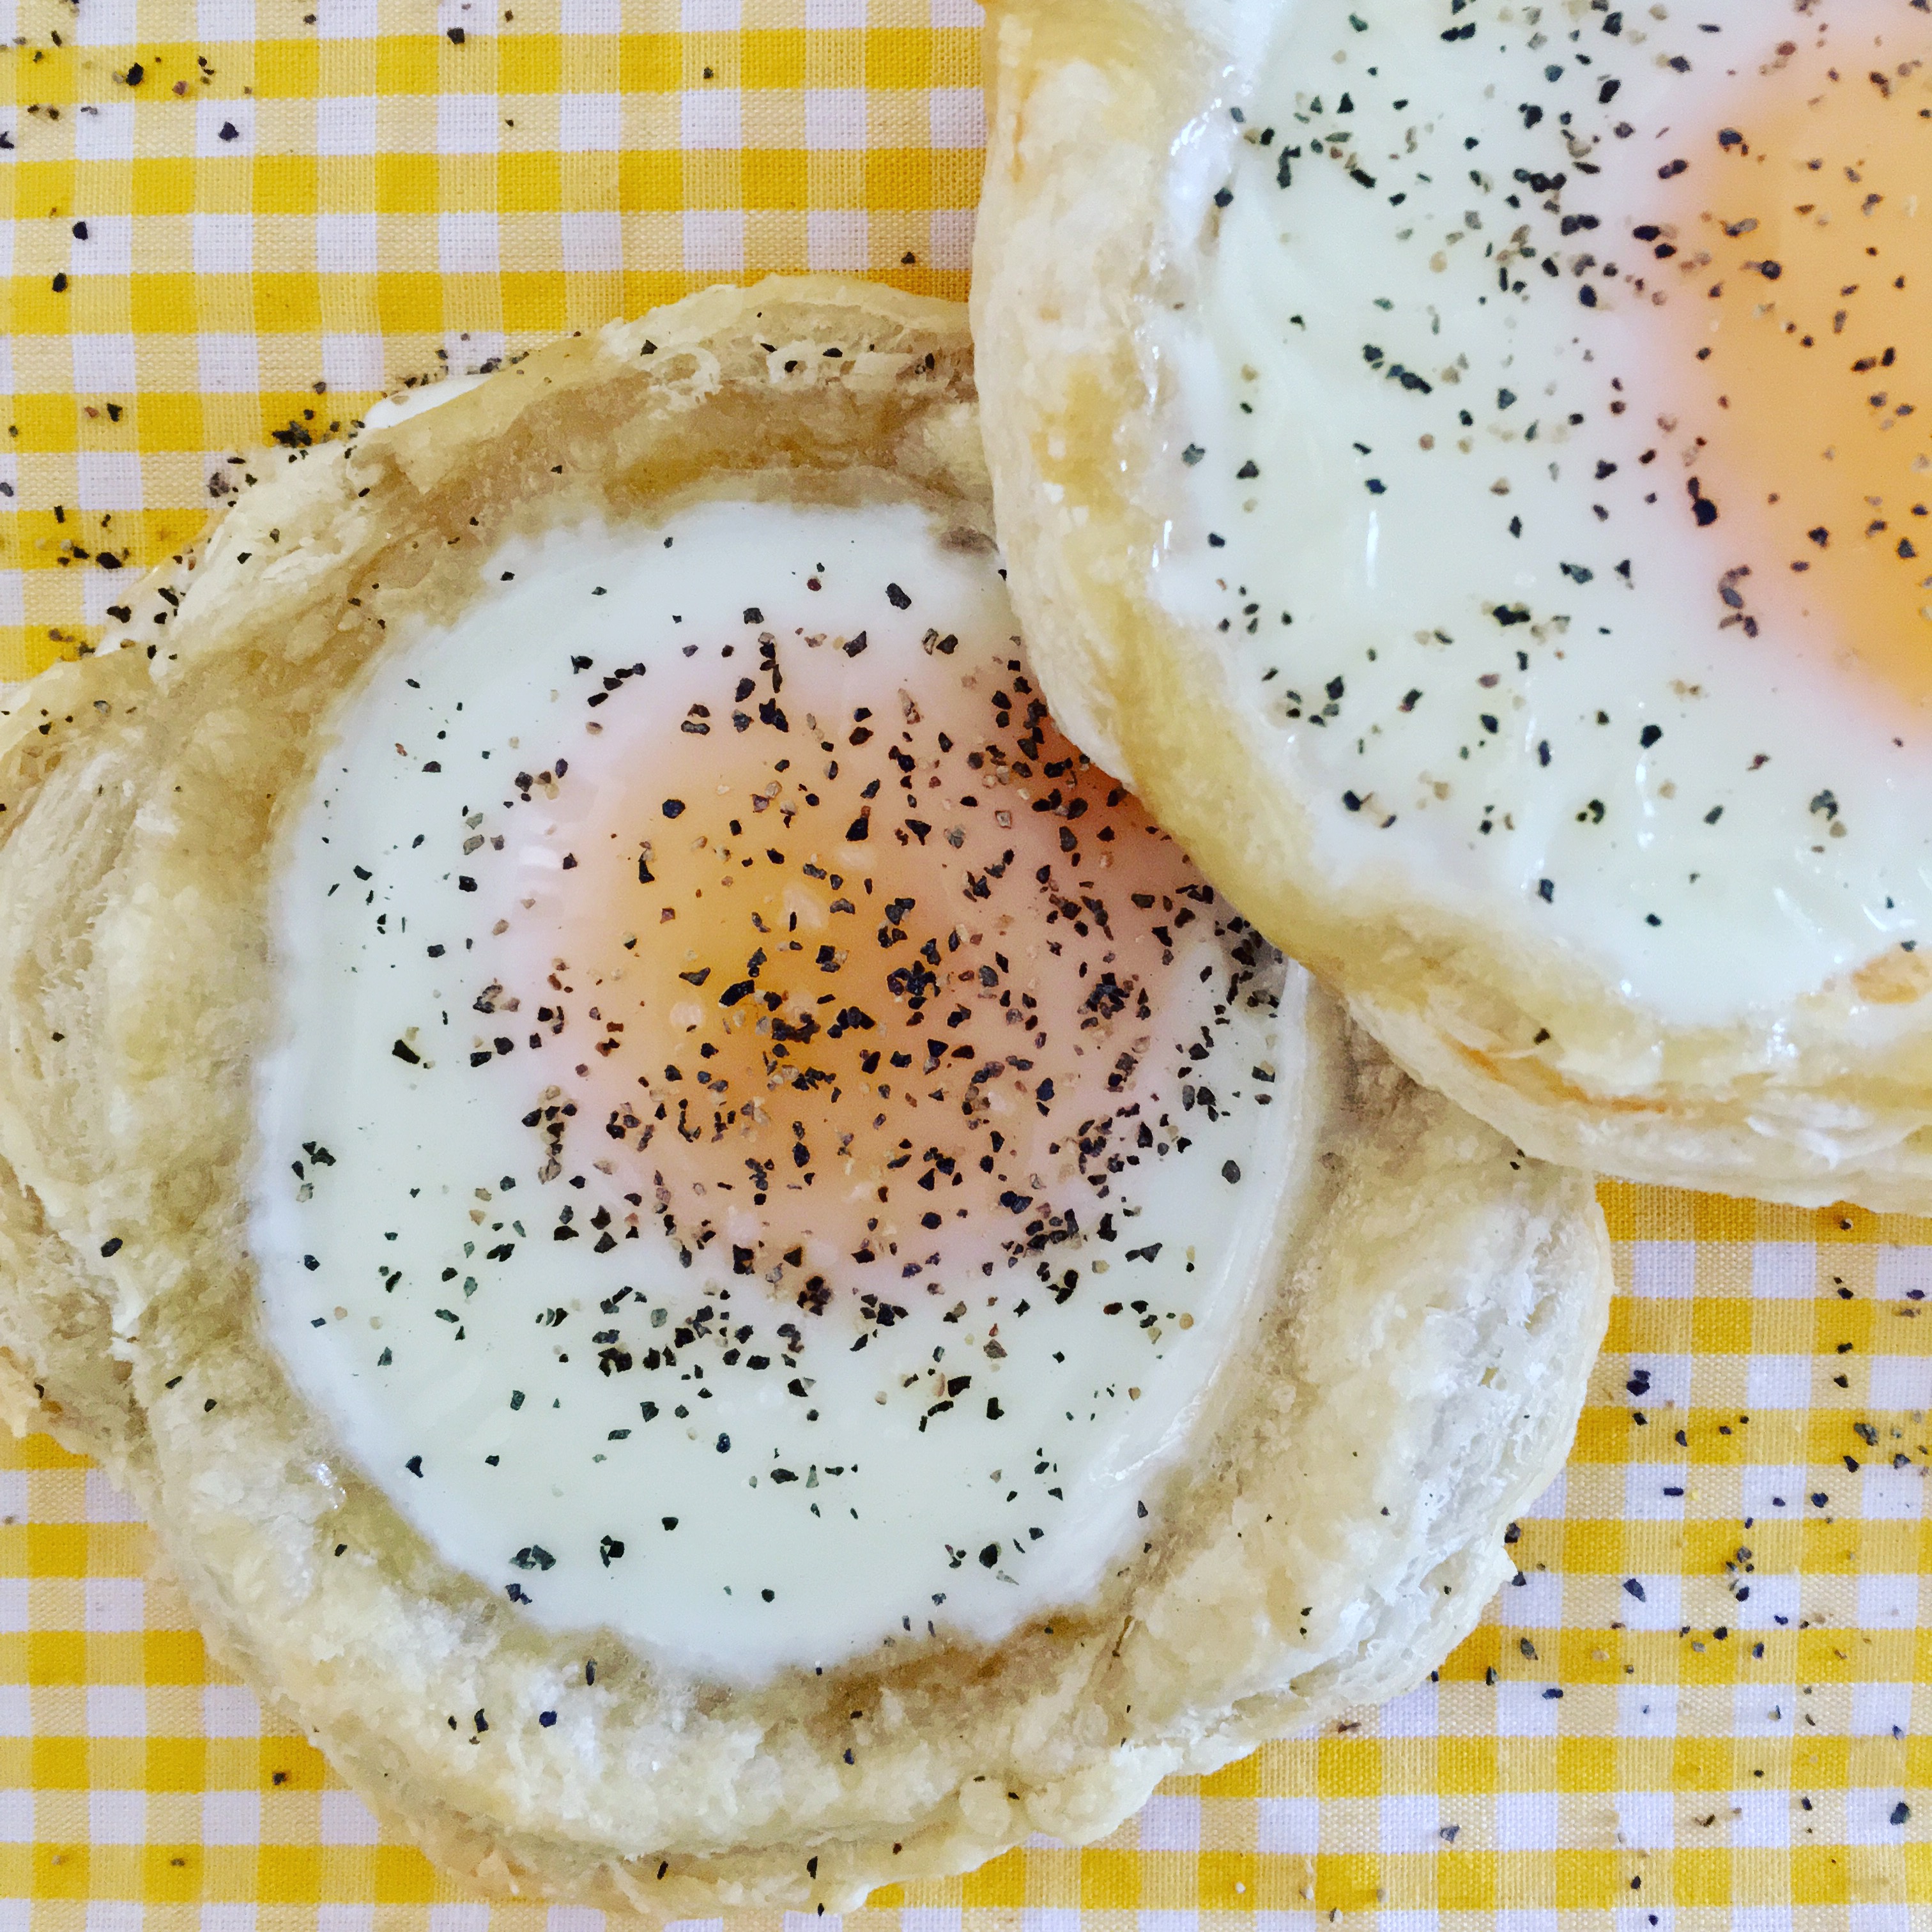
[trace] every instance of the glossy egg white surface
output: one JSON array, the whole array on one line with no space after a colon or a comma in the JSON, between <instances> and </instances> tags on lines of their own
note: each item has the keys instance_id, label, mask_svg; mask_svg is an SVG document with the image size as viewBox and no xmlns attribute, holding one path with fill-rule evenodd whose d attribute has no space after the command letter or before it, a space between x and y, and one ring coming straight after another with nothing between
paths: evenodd
<instances>
[{"instance_id":1,"label":"glossy egg white surface","mask_svg":"<svg viewBox=\"0 0 1932 1932\"><path fill-rule=\"evenodd\" d=\"M1171 513L1152 567L1161 601L1216 644L1282 762L1313 794L1333 876L1484 919L1538 946L1552 940L1670 1025L1724 1024L1918 945L1932 912L1932 416L1922 379L1930 304L1932 20L1907 5L1847 0L1799 9L1731 0L1690 8L1499 4L1497 0L1300 0L1249 7L1228 33L1226 60L1171 157L1163 226L1177 297L1150 326L1165 448L1152 487Z\"/></svg>"},{"instance_id":2,"label":"glossy egg white surface","mask_svg":"<svg viewBox=\"0 0 1932 1932\"><path fill-rule=\"evenodd\" d=\"M952 1633L985 1640L1084 1594L1153 1531L1147 1507L1252 1310L1281 1198L1306 1156L1298 975L1250 932L1124 794L1057 736L1025 676L997 561L904 504L842 510L731 501L692 508L662 525L561 528L491 555L460 619L398 638L342 709L312 789L285 826L275 915L280 1042L260 1075L253 1244L269 1333L295 1383L433 1547L550 1629L610 1627L667 1666L746 1682Z\"/></svg>"}]
</instances>

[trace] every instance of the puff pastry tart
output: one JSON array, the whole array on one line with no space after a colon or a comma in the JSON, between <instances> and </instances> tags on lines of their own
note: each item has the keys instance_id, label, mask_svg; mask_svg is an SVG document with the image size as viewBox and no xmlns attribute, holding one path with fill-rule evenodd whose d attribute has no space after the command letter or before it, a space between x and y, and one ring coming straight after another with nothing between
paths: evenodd
<instances>
[{"instance_id":1,"label":"puff pastry tart","mask_svg":"<svg viewBox=\"0 0 1932 1932\"><path fill-rule=\"evenodd\" d=\"M1040 1830L1082 1839L1110 1829L1171 1772L1208 1768L1349 1700L1392 1694L1438 1662L1508 1570L1502 1532L1565 1452L1606 1310L1605 1236L1590 1190L1413 1084L1232 908L1118 782L1061 737L1034 688L993 550L964 311L860 285L810 280L715 292L548 350L333 445L270 456L196 551L147 584L114 649L48 672L13 700L0 764L0 957L10 1050L0 1065L0 1378L10 1418L98 1455L146 1510L211 1640L386 1817L476 1886L684 1917L732 1904L850 1905L881 1882L962 1870Z\"/></svg>"},{"instance_id":2,"label":"puff pastry tart","mask_svg":"<svg viewBox=\"0 0 1932 1932\"><path fill-rule=\"evenodd\" d=\"M1016 604L1048 698L1076 741L1138 793L1267 934L1313 968L1405 1067L1537 1154L1636 1179L1819 1205L1845 1196L1880 1210L1932 1208L1932 754L1927 427L1903 361L1932 319L1918 229L1932 22L1864 0L1793 14L1736 0L1684 14L1458 0L1123 0L1102 6L1006 0L991 9L992 130L973 297L986 443Z\"/></svg>"}]
</instances>

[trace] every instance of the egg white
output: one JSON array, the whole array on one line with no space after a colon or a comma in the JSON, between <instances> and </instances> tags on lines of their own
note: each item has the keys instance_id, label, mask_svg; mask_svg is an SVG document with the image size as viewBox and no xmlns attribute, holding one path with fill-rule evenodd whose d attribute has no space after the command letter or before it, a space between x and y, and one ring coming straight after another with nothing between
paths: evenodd
<instances>
[{"instance_id":1,"label":"egg white","mask_svg":"<svg viewBox=\"0 0 1932 1932\"><path fill-rule=\"evenodd\" d=\"M1084 1219L1085 1238L1016 1264L1004 1214L951 1240L943 1293L916 1268L857 1268L823 1239L812 1248L837 1289L823 1317L802 1316L794 1292L733 1274L729 1242L684 1253L634 1192L650 1168L582 1118L547 1180L544 1139L524 1119L542 1099L582 1096L583 1007L619 1012L620 988L571 987L572 1032L475 1010L486 986L522 984L518 962L568 895L588 815L717 683L719 642L749 652L747 605L778 639L795 717L842 689L890 707L908 690L936 717L983 665L1004 674L1013 624L993 560L945 548L926 513L908 504L848 510L726 501L646 527L586 524L509 543L478 562L479 598L455 622L395 638L333 722L338 740L280 847L277 920L280 1042L259 1082L260 1151L251 1233L269 1333L296 1383L393 1503L439 1552L554 1630L608 1625L668 1664L744 1680L952 1630L989 1642L1047 1606L1083 1600L1108 1563L1152 1533L1146 1504L1251 1310L1280 1198L1306 1150L1298 1096L1303 976L1277 961L1236 999L1221 920L1201 920L1179 947L1179 1003L1146 1027L1163 1046L1121 1098L1163 1125ZM568 780L519 803L515 775L562 762ZM806 632L870 637L862 657L808 650ZM637 662L646 674L603 705L600 674ZM961 640L945 656L919 647L935 622Z\"/></svg>"},{"instance_id":2,"label":"egg white","mask_svg":"<svg viewBox=\"0 0 1932 1932\"><path fill-rule=\"evenodd\" d=\"M1727 209L1781 210L1787 183L1720 170L1720 127L1750 124L1751 87L1789 22L1744 0L1668 16L1404 0L1368 10L1324 0L1268 8L1175 151L1163 219L1185 298L1153 312L1163 448L1154 473L1172 514L1153 579L1166 608L1216 644L1234 692L1268 731L1266 756L1312 790L1335 875L1560 946L1669 1024L1706 1026L1786 1005L1925 931L1932 908L1932 745L1922 714L1866 689L1832 629L1743 622L1766 578L1788 568L1739 527L1746 502L1699 501L1713 472L1700 450L1727 425L1694 362L1671 365L1663 304L1711 305L1694 260L1666 266L1634 234L1676 199L1674 167ZM1898 502L1926 432L1902 424L1896 476L1870 481Z\"/></svg>"}]
</instances>

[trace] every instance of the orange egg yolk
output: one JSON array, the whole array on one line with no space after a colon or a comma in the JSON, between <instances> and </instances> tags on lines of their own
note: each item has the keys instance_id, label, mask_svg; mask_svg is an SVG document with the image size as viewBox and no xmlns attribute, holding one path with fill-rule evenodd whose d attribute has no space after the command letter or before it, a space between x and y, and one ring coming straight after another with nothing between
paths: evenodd
<instances>
[{"instance_id":1,"label":"orange egg yolk","mask_svg":"<svg viewBox=\"0 0 1932 1932\"><path fill-rule=\"evenodd\" d=\"M778 640L765 633L754 658L685 670L671 714L649 680L621 694L630 734L552 785L593 784L593 808L570 826L556 918L526 927L515 992L522 1017L578 1043L573 1071L539 1108L538 1130L583 1160L586 1138L632 1196L692 1253L722 1243L736 1273L791 1280L805 1306L821 1305L853 1268L881 1262L878 1281L1036 1255L1091 1229L1113 1197L1108 1177L1177 1131L1142 1107L1144 1063L1186 1061L1175 1027L1178 976L1202 976L1189 943L1217 929L1215 896L1131 796L1061 736L1016 658L962 663L940 639L911 670L848 656L837 641Z\"/></svg>"},{"instance_id":2,"label":"orange egg yolk","mask_svg":"<svg viewBox=\"0 0 1932 1932\"><path fill-rule=\"evenodd\" d=\"M1656 260L1649 280L1669 298L1654 310L1672 368L1696 370L1696 448L1687 488L1701 520L1731 524L1734 538L1719 587L1730 625L1809 643L1829 661L1856 665L1866 687L1922 705L1932 697L1932 390L1923 382L1932 336L1932 260L1919 210L1932 220L1932 27L1853 42L1844 30L1828 43L1796 17L1792 32L1731 104L1732 122L1706 135L1718 158L1663 182L1652 219L1634 232Z\"/></svg>"}]
</instances>

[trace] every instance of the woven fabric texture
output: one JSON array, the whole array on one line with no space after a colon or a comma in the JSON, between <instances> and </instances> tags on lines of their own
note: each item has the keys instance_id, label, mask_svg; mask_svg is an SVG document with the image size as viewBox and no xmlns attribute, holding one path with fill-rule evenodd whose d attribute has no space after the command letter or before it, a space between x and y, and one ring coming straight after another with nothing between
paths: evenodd
<instances>
[{"instance_id":1,"label":"woven fabric texture","mask_svg":"<svg viewBox=\"0 0 1932 1932\"><path fill-rule=\"evenodd\" d=\"M388 389L446 368L468 370L570 329L586 329L719 280L807 268L878 274L922 292L963 297L980 164L980 13L964 0L2 0L0 163L0 394L8 397L0 495L0 679L36 670L100 628L139 568L190 539L236 474L232 460L270 438L320 440Z\"/></svg>"},{"instance_id":2,"label":"woven fabric texture","mask_svg":"<svg viewBox=\"0 0 1932 1932\"><path fill-rule=\"evenodd\" d=\"M140 569L190 538L255 446L325 437L401 382L491 359L718 280L806 267L862 272L947 296L964 293L981 135L977 10L958 0L0 0L0 676L19 676L88 639ZM864 1932L1083 1931L1181 1932L1205 1912L1288 1926L1501 1927L1506 1932L1905 1932L1932 1924L1932 1554L1924 1510L1932 1390L1932 1226L1835 1210L1818 1214L1607 1187L1621 1292L1570 1468L1517 1528L1518 1578L1432 1684L1202 1780L1176 1781L1103 1846L1029 1845L964 1880L878 1894ZM439 1877L207 1659L128 1504L98 1474L38 1437L0 1448L0 1932L598 1932L596 1913L475 1904Z\"/></svg>"}]
</instances>

